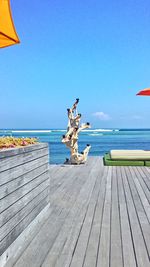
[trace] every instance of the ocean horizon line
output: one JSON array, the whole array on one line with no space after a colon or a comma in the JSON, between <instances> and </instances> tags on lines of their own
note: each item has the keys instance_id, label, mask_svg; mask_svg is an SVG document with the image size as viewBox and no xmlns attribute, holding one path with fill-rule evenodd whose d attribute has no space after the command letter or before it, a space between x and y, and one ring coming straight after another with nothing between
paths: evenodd
<instances>
[{"instance_id":1,"label":"ocean horizon line","mask_svg":"<svg viewBox=\"0 0 150 267\"><path fill-rule=\"evenodd\" d=\"M62 128L0 128L0 131L66 131L66 129ZM128 128L116 127L104 127L100 128L96 127L95 128L91 128L86 130L86 131L97 130L150 130L150 128L139 128L133 127L135 128L126 127Z\"/></svg>"},{"instance_id":2,"label":"ocean horizon line","mask_svg":"<svg viewBox=\"0 0 150 267\"><path fill-rule=\"evenodd\" d=\"M10 133L14 134L21 133L45 133L49 134L53 132L66 132L66 129L61 129L63 128L58 129L54 128L44 129L33 129L27 128L29 129L25 129L17 128L9 129L5 128L7 129L0 129L0 133L3 134L3 133L5 134ZM101 132L114 132L131 131L150 131L150 128L118 128L114 127L116 128L92 128L83 130L83 132L87 132L88 133L92 132L96 133Z\"/></svg>"}]
</instances>

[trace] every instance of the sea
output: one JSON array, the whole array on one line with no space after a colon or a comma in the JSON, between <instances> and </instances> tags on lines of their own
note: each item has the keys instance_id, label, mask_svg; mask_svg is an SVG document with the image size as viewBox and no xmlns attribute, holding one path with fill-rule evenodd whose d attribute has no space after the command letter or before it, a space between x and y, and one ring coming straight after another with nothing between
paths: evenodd
<instances>
[{"instance_id":1,"label":"sea","mask_svg":"<svg viewBox=\"0 0 150 267\"><path fill-rule=\"evenodd\" d=\"M89 156L103 156L107 152L108 152L112 149L137 149L150 150L150 129L116 129L95 129L85 130L79 134L79 152L82 152L88 143L92 146L89 154ZM63 164L66 158L69 158L69 151L63 143L61 143L62 136L66 131L62 129L35 130L24 130L8 129L6 130L0 130L0 136L28 137L36 137L39 142L45 142L49 144L49 151L50 155L49 159L51 164Z\"/></svg>"}]
</instances>

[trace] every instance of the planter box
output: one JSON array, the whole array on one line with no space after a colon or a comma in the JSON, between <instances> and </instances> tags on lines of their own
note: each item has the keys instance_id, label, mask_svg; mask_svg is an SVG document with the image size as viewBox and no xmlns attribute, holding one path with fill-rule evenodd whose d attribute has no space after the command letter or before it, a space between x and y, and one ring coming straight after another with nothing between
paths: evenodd
<instances>
[{"instance_id":1,"label":"planter box","mask_svg":"<svg viewBox=\"0 0 150 267\"><path fill-rule=\"evenodd\" d=\"M21 148L9 149L0 151L0 257L7 249L20 235L30 224L44 208L48 205L49 201L49 190L50 186L49 167L48 148L48 144L40 143L41 144L32 145Z\"/></svg>"}]
</instances>

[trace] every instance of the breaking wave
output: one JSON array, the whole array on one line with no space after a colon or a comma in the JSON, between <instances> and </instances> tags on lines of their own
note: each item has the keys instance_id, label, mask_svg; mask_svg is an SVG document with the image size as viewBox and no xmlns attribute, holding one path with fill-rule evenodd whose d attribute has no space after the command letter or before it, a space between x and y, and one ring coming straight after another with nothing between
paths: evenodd
<instances>
[{"instance_id":1,"label":"breaking wave","mask_svg":"<svg viewBox=\"0 0 150 267\"><path fill-rule=\"evenodd\" d=\"M84 130L84 132L96 132L94 133L98 132L96 133L101 132L116 132L120 130L118 129L87 129L89 130Z\"/></svg>"},{"instance_id":2,"label":"breaking wave","mask_svg":"<svg viewBox=\"0 0 150 267\"><path fill-rule=\"evenodd\" d=\"M11 130L12 133L49 133L53 131L50 130Z\"/></svg>"}]
</instances>

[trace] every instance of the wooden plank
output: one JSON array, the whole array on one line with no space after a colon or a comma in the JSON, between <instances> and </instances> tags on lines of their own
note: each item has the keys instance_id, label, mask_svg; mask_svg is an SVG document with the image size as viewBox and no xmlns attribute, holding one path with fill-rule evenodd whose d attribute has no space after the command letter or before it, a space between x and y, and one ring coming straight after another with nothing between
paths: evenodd
<instances>
[{"instance_id":1,"label":"wooden plank","mask_svg":"<svg viewBox=\"0 0 150 267\"><path fill-rule=\"evenodd\" d=\"M130 190L129 185L127 179L127 175L125 170L129 167L124 167L122 170L122 174L123 184L125 195L128 211L130 223L130 227L131 227L133 241L136 257L137 262L138 266L143 267L149 267L149 260L145 244L139 223L139 222L133 200ZM128 178L131 179L131 177Z\"/></svg>"},{"instance_id":2,"label":"wooden plank","mask_svg":"<svg viewBox=\"0 0 150 267\"><path fill-rule=\"evenodd\" d=\"M54 182L55 184L55 180L57 176L57 175L60 171L60 166L58 165L59 166L55 165L52 165L52 167L49 163L49 174L52 179L51 183L52 182L51 186L52 185L53 185Z\"/></svg>"},{"instance_id":3,"label":"wooden plank","mask_svg":"<svg viewBox=\"0 0 150 267\"><path fill-rule=\"evenodd\" d=\"M44 181L45 181L50 178L48 176L48 171L46 171L46 172L41 175L40 175L33 180L32 180L27 184L26 184L22 187L13 192L5 197L6 198L1 199L0 212L0 213L4 211L6 209L11 205L20 199L25 195L31 191L37 186Z\"/></svg>"},{"instance_id":4,"label":"wooden plank","mask_svg":"<svg viewBox=\"0 0 150 267\"><path fill-rule=\"evenodd\" d=\"M76 245L72 259L70 267L81 266L83 265L84 260L88 243L91 230L93 223L93 219L97 202L99 192L100 188L99 184L101 183L101 177L102 177L101 173L102 169L100 168L101 166L101 164L97 164L94 166L93 167L95 170L91 177L91 179L93 179L95 180L95 184L93 189L89 203L82 226L80 233L80 235L77 241ZM95 179L96 177L96 181Z\"/></svg>"},{"instance_id":5,"label":"wooden plank","mask_svg":"<svg viewBox=\"0 0 150 267\"><path fill-rule=\"evenodd\" d=\"M44 259L47 253L51 247L59 232L63 224L63 223L67 217L69 212L72 207L71 203L69 202L66 203L66 207L61 207L61 202L57 201L61 196L61 190L59 196L58 194L58 199L56 199L56 203L52 204L52 206L56 207L54 211L54 208L49 219L43 227L42 230L35 238L19 260L18 261L15 266L23 266L26 264L32 265L37 267L41 265L41 263ZM76 172L76 167L75 169L74 167L72 172L68 174L70 177L70 184L72 181L72 179ZM39 251L39 247L40 249L40 254ZM25 256L28 255L27 257Z\"/></svg>"},{"instance_id":6,"label":"wooden plank","mask_svg":"<svg viewBox=\"0 0 150 267\"><path fill-rule=\"evenodd\" d=\"M53 194L56 193L56 192L61 186L67 178L69 183L69 179L70 179L68 175L66 174L70 172L71 173L73 166L66 166L64 167L58 167L57 169L57 173L56 171L55 175L51 174L51 171L50 173L51 179L52 177L51 182L51 188L50 186L51 198Z\"/></svg>"},{"instance_id":7,"label":"wooden plank","mask_svg":"<svg viewBox=\"0 0 150 267\"><path fill-rule=\"evenodd\" d=\"M31 171L36 168L41 166L45 164L49 164L47 155L42 157L41 157L34 160L30 162L25 163L16 167L12 169L9 169L3 172L0 172L0 186L19 177Z\"/></svg>"},{"instance_id":8,"label":"wooden plank","mask_svg":"<svg viewBox=\"0 0 150 267\"><path fill-rule=\"evenodd\" d=\"M54 194L51 193L51 190L50 192L51 196L50 197L51 206L54 208L52 209L61 208L60 211L60 213L62 209L66 208L66 202L70 200L65 198L69 197L70 197L70 191L72 194L74 186L76 190L76 186L73 185L75 184L79 184L79 188L80 186L79 180L80 176L78 175L77 174L79 170L79 167L78 169L74 168L71 170L70 165L68 169L68 165L67 167L64 174L64 171L63 174L60 168L60 172L59 174L61 182L62 183L58 183L58 187Z\"/></svg>"},{"instance_id":9,"label":"wooden plank","mask_svg":"<svg viewBox=\"0 0 150 267\"><path fill-rule=\"evenodd\" d=\"M139 168L138 170L140 171L142 178L144 178L145 183L149 189L150 191L150 172L146 170L148 169L146 168Z\"/></svg>"},{"instance_id":10,"label":"wooden plank","mask_svg":"<svg viewBox=\"0 0 150 267\"><path fill-rule=\"evenodd\" d=\"M146 167L145 165L144 171L148 173L149 175L150 173L150 167ZM150 176L148 175L149 180L150 180Z\"/></svg>"},{"instance_id":11,"label":"wooden plank","mask_svg":"<svg viewBox=\"0 0 150 267\"><path fill-rule=\"evenodd\" d=\"M38 204L39 203L48 196L49 190L49 184L47 181L47 186L45 190L40 193L39 195L34 198L22 209L13 217L5 224L0 228L0 241L4 239L12 230L14 228L19 224L21 220L29 214Z\"/></svg>"},{"instance_id":12,"label":"wooden plank","mask_svg":"<svg viewBox=\"0 0 150 267\"><path fill-rule=\"evenodd\" d=\"M141 178L141 173L138 172L136 168L135 170L135 174L133 178L135 186L137 189L137 191L139 195L140 199L144 209L149 222L150 224L150 192L143 181L142 176ZM132 174L132 170L130 170L131 172Z\"/></svg>"},{"instance_id":13,"label":"wooden plank","mask_svg":"<svg viewBox=\"0 0 150 267\"><path fill-rule=\"evenodd\" d=\"M32 190L26 194L16 202L12 205L10 206L0 214L0 227L1 227L14 216L30 202L34 198L40 194L40 192L41 192L47 187L47 183L48 182L49 183L48 179L47 182L44 180L44 181L37 186Z\"/></svg>"},{"instance_id":14,"label":"wooden plank","mask_svg":"<svg viewBox=\"0 0 150 267\"><path fill-rule=\"evenodd\" d=\"M54 195L52 193L51 199L51 203L53 203L57 198L57 204L60 199L61 199L62 202L62 195L60 195L64 192L72 190L72 188L74 180L81 179L79 180L83 181L83 174L81 177L81 173L87 173L87 165L84 165L80 166L74 166L71 170L69 165L69 170L67 165L66 170L68 169L67 173L63 176L61 180L63 181L58 187ZM92 167L92 162L90 160L88 167L89 169L91 165ZM84 176L85 178L85 175Z\"/></svg>"},{"instance_id":15,"label":"wooden plank","mask_svg":"<svg viewBox=\"0 0 150 267\"><path fill-rule=\"evenodd\" d=\"M0 172L2 172L6 170L10 169L23 164L31 161L36 159L47 155L48 158L48 152L47 148L43 148L36 151L36 152L34 151L21 154L16 155L11 157L3 158L1 159L0 164Z\"/></svg>"},{"instance_id":16,"label":"wooden plank","mask_svg":"<svg viewBox=\"0 0 150 267\"><path fill-rule=\"evenodd\" d=\"M142 188L143 188L143 190L147 198L147 199L149 202L150 204L150 182L148 177L147 175L149 174L145 174L145 172L141 169L145 169L143 168L136 168L135 171L137 174L137 176ZM150 174L149 175L150 177Z\"/></svg>"},{"instance_id":17,"label":"wooden plank","mask_svg":"<svg viewBox=\"0 0 150 267\"><path fill-rule=\"evenodd\" d=\"M38 267L97 267L138 267L148 267L150 263L149 261L148 248L149 235L148 230L149 224L145 210L147 206L145 199L148 201L148 188L146 184L141 173L136 167L104 167L101 159L91 157L87 165L79 166L72 166L52 168L51 178L52 192L51 212L48 219L43 225L37 235L32 238L29 245L22 254L17 257L13 263L13 267L23 267L27 266ZM145 194L145 188L147 188L147 194Z\"/></svg>"},{"instance_id":18,"label":"wooden plank","mask_svg":"<svg viewBox=\"0 0 150 267\"><path fill-rule=\"evenodd\" d=\"M90 173L90 170L88 179L86 183L82 189L75 205L73 211L71 209L71 213L73 212L74 221L71 228L70 229L66 234L66 240L65 244L61 248L61 253L59 250L59 256L57 259L56 266L66 266L66 267L70 266L75 250L77 243L78 239L79 239L83 224L84 221L86 216L88 207L91 199L91 194L92 194L96 179L97 178L95 165L93 163L93 167ZM47 257L42 267L44 267L49 263L50 259L53 264L54 260L54 258L56 262L56 258L53 256L52 258L52 253L51 252L51 257L49 253L49 258ZM98 158L98 162L93 162L96 164L100 161L99 160ZM59 238L56 243L56 245L58 244L59 240ZM82 204L84 206L81 206L81 202Z\"/></svg>"},{"instance_id":19,"label":"wooden plank","mask_svg":"<svg viewBox=\"0 0 150 267\"><path fill-rule=\"evenodd\" d=\"M30 243L33 238L34 238L41 228L49 216L51 211L50 204L48 204L42 210L36 217L26 228L10 246L5 251L0 257L0 266L3 267L12 267L15 263L16 261Z\"/></svg>"},{"instance_id":20,"label":"wooden plank","mask_svg":"<svg viewBox=\"0 0 150 267\"><path fill-rule=\"evenodd\" d=\"M106 194L105 198L103 215L101 233L99 247L98 255L97 266L102 267L108 267L110 263L109 261L110 249L110 227L111 209L111 187L112 171L111 167L108 167L108 171L106 189Z\"/></svg>"},{"instance_id":21,"label":"wooden plank","mask_svg":"<svg viewBox=\"0 0 150 267\"><path fill-rule=\"evenodd\" d=\"M0 187L0 199L4 198L5 197L14 191L17 190L22 187L26 184L27 184L32 180L41 175L47 170L48 170L48 165L47 163L43 165L39 167L38 167L31 171L5 184L1 186Z\"/></svg>"},{"instance_id":22,"label":"wooden plank","mask_svg":"<svg viewBox=\"0 0 150 267\"><path fill-rule=\"evenodd\" d=\"M133 168L129 168L130 172L129 175L131 175L132 179L129 179L128 177L128 181L130 188L131 192L134 203L134 204L141 229L144 239L146 248L148 253L150 259L150 219L149 221L150 215L150 207L148 202L148 208L146 205L145 207L145 202L147 206L147 200L139 182L137 178ZM149 215L149 219L148 217L147 215ZM149 211L148 209L149 208Z\"/></svg>"},{"instance_id":23,"label":"wooden plank","mask_svg":"<svg viewBox=\"0 0 150 267\"><path fill-rule=\"evenodd\" d=\"M110 259L111 267L117 267L115 266L123 267L122 242L120 221L119 204L118 195L117 178L116 167L112 167L112 188L111 207L111 224L110 249Z\"/></svg>"},{"instance_id":24,"label":"wooden plank","mask_svg":"<svg viewBox=\"0 0 150 267\"><path fill-rule=\"evenodd\" d=\"M70 173L70 169L68 170L68 174L64 176L64 180L62 186L58 188L55 193L51 200L52 200L52 206L55 202L58 206L60 202L61 204L62 206L63 204L63 200L68 201L67 199L67 195L70 197L74 191L75 190L73 189L78 190L78 195L84 183L86 182L87 178L87 173L88 171L86 166L75 166L72 168L74 168L73 172ZM81 176L81 167L82 169L83 174Z\"/></svg>"},{"instance_id":25,"label":"wooden plank","mask_svg":"<svg viewBox=\"0 0 150 267\"><path fill-rule=\"evenodd\" d=\"M97 256L99 243L101 227L102 223L102 217L104 205L105 196L106 192L106 179L108 172L108 167L105 167L101 166L101 167L103 171L101 179L100 190L97 201L95 213L93 220L93 223L89 240L87 247L86 253L83 266L86 267L96 266L97 260Z\"/></svg>"},{"instance_id":26,"label":"wooden plank","mask_svg":"<svg viewBox=\"0 0 150 267\"><path fill-rule=\"evenodd\" d=\"M66 199L64 203L63 199L67 194L70 195L70 187L73 188L73 183L76 182L77 182L77 177L73 174L76 174L76 170L74 167L72 171L71 170L71 166L67 166L67 167L64 174L64 171L63 173L60 167L58 175L61 180L61 185L58 186L58 191L57 189L53 197L53 195L50 190L51 197L50 195L51 208L52 207L55 211L60 210L60 214L65 207ZM67 173L66 171L67 169ZM63 185L62 183L63 181Z\"/></svg>"},{"instance_id":27,"label":"wooden plank","mask_svg":"<svg viewBox=\"0 0 150 267\"><path fill-rule=\"evenodd\" d=\"M68 187L71 186L71 182L72 184L75 178L74 175L75 171L76 172L75 168L74 170L67 167L62 169L61 170L60 168L59 173L56 174L56 178L55 179L57 180L55 186L54 184L50 185L53 187L50 189L51 195L51 202L53 202L60 197L62 197L62 192L66 192Z\"/></svg>"},{"instance_id":28,"label":"wooden plank","mask_svg":"<svg viewBox=\"0 0 150 267\"><path fill-rule=\"evenodd\" d=\"M34 151L37 151L44 148L48 148L48 143L36 143L38 144L30 145L18 148L13 148L2 150L0 152L0 159L2 159L8 157L12 157L18 154L21 154Z\"/></svg>"},{"instance_id":29,"label":"wooden plank","mask_svg":"<svg viewBox=\"0 0 150 267\"><path fill-rule=\"evenodd\" d=\"M49 246L47 242L51 240L51 243L53 243L57 235L58 222L60 223L61 225L61 221L59 222L58 219L58 212L54 212L54 210L52 210L48 219L42 226L38 233L32 239L29 245L19 256L19 258L17 258L15 263L14 266L28 266L26 265L28 262L32 265L28 265L30 266L34 265L34 258L36 262L36 252L41 258L41 247L43 250L43 245L45 250L46 248L46 252L45 251L44 256L45 258L45 253L49 250ZM38 263L34 266L40 266ZM43 255L42 258L43 260ZM41 242L41 246L40 244Z\"/></svg>"},{"instance_id":30,"label":"wooden plank","mask_svg":"<svg viewBox=\"0 0 150 267\"><path fill-rule=\"evenodd\" d=\"M24 263L31 265L32 262L33 267L36 266L36 267L41 265L45 258L48 252L51 248L60 230L65 222L66 221L67 223L68 216L71 216L71 218L74 218L74 212L73 203L77 203L75 205L75 209L77 212L77 207L80 207L82 202L86 205L86 199L83 202L82 198L79 200L78 198L76 199L75 195L78 195L79 193L78 187L76 188L74 183L74 186L70 188L73 189L74 193L73 194L71 190L70 192L70 198L72 194L72 199L69 200L71 201L67 201L65 207L64 205L62 211L59 215L55 213L53 213L53 222L50 217L48 224L44 226L44 228L40 234L34 239L32 243L24 253L20 259L18 261L15 266L23 266L26 264ZM76 170L80 168L73 168L73 176L75 176L76 185L78 185L79 178L80 179L80 175L76 176ZM86 171L82 173L85 175L84 176L89 179L87 176L86 168L84 166L80 167ZM87 188L88 187L82 187L84 191L84 194ZM56 201L58 201L58 205L61 205L61 201L60 203L56 198ZM38 253L38 249L40 246L40 254ZM90 183L94 183L91 180L90 181ZM91 188L89 185L89 190L91 190ZM88 197L88 190L86 193ZM71 183L72 179L70 179ZM53 229L53 231L50 230ZM33 261L34 258L34 263Z\"/></svg>"},{"instance_id":31,"label":"wooden plank","mask_svg":"<svg viewBox=\"0 0 150 267\"><path fill-rule=\"evenodd\" d=\"M137 267L135 255L134 250L134 246L132 238L132 234L130 225L130 221L128 211L125 195L123 186L122 181L122 171L123 167L117 167L116 170L117 179L117 183L119 202L119 207L120 217L121 229L122 243L123 257L124 267Z\"/></svg>"},{"instance_id":32,"label":"wooden plank","mask_svg":"<svg viewBox=\"0 0 150 267\"><path fill-rule=\"evenodd\" d=\"M35 207L34 210L33 210L24 218L23 219L7 236L0 242L0 256L12 243L23 231L32 221L40 212L46 205L47 203L47 198L46 198Z\"/></svg>"}]
</instances>

